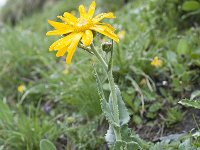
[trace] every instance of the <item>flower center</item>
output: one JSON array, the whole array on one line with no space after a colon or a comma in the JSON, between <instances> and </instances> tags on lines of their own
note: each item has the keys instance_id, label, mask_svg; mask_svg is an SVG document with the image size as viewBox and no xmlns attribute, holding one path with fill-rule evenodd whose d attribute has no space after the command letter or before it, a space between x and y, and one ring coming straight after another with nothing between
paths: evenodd
<instances>
[{"instance_id":1,"label":"flower center","mask_svg":"<svg viewBox=\"0 0 200 150\"><path fill-rule=\"evenodd\" d=\"M80 17L78 23L74 26L75 32L81 32L89 29L93 24L91 20L84 19L80 19Z\"/></svg>"}]
</instances>

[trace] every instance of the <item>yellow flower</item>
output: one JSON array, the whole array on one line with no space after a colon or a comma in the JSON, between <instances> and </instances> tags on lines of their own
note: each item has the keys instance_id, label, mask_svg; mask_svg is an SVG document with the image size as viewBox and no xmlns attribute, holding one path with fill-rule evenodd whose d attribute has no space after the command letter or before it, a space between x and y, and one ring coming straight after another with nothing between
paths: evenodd
<instances>
[{"instance_id":1,"label":"yellow flower","mask_svg":"<svg viewBox=\"0 0 200 150\"><path fill-rule=\"evenodd\" d=\"M25 85L19 85L17 88L18 92L23 93L26 89Z\"/></svg>"},{"instance_id":2,"label":"yellow flower","mask_svg":"<svg viewBox=\"0 0 200 150\"><path fill-rule=\"evenodd\" d=\"M64 37L58 40L51 45L49 49L51 51L56 50L58 51L56 55L57 57L61 57L62 56L67 52L66 63L69 64L71 63L71 60L74 54L78 44L80 40L86 47L91 45L90 44L92 43L93 39L93 32L91 31L95 31L100 33L112 39L117 42L120 42L118 37L114 32L115 29L109 24L99 22L105 18L115 18L114 14L110 12L108 13L103 13L96 15L98 16L93 17L95 11L96 5L95 1L93 1L90 6L88 12L86 12L85 7L82 5L79 6L80 18L77 18L71 14L67 12L64 13L63 16L56 16L63 21L63 23L54 21L48 20L48 23L53 26L55 30L47 32L46 35L64 35Z\"/></svg>"},{"instance_id":3,"label":"yellow flower","mask_svg":"<svg viewBox=\"0 0 200 150\"><path fill-rule=\"evenodd\" d=\"M163 62L162 63L162 59L161 61L157 56L155 57L154 58L151 63L151 65L157 67L161 67Z\"/></svg>"},{"instance_id":4,"label":"yellow flower","mask_svg":"<svg viewBox=\"0 0 200 150\"><path fill-rule=\"evenodd\" d=\"M124 39L126 31L125 33L125 30L120 30L122 31L119 31L117 35L118 35L119 39Z\"/></svg>"}]
</instances>

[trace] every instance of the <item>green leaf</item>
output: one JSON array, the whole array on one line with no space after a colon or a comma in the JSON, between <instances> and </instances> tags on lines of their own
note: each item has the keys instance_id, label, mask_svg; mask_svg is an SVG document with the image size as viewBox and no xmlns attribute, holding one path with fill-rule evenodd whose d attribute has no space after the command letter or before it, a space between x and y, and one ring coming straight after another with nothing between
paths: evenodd
<instances>
[{"instance_id":1,"label":"green leaf","mask_svg":"<svg viewBox=\"0 0 200 150\"><path fill-rule=\"evenodd\" d=\"M199 98L200 96L200 90L199 90L192 92L190 99L193 100L196 98Z\"/></svg>"},{"instance_id":2,"label":"green leaf","mask_svg":"<svg viewBox=\"0 0 200 150\"><path fill-rule=\"evenodd\" d=\"M192 107L195 108L200 109L200 100L194 100L184 99L178 102L178 103L183 105L186 106Z\"/></svg>"},{"instance_id":3,"label":"green leaf","mask_svg":"<svg viewBox=\"0 0 200 150\"><path fill-rule=\"evenodd\" d=\"M131 141L133 142L128 142L126 145L127 150L142 150L142 149L139 145L138 143Z\"/></svg>"},{"instance_id":4,"label":"green leaf","mask_svg":"<svg viewBox=\"0 0 200 150\"><path fill-rule=\"evenodd\" d=\"M142 120L140 116L136 115L134 115L132 120L133 120L136 125L140 125L142 122Z\"/></svg>"},{"instance_id":5,"label":"green leaf","mask_svg":"<svg viewBox=\"0 0 200 150\"><path fill-rule=\"evenodd\" d=\"M157 102L153 104L149 107L149 112L156 112L163 106L158 102Z\"/></svg>"},{"instance_id":6,"label":"green leaf","mask_svg":"<svg viewBox=\"0 0 200 150\"><path fill-rule=\"evenodd\" d=\"M98 75L96 70L94 66L93 66L96 79L98 90L98 91L100 98L100 102L102 111L106 118L109 123L109 124L117 126L116 125L116 124L113 117L112 112L110 108L110 106L106 100L103 90L103 86Z\"/></svg>"},{"instance_id":7,"label":"green leaf","mask_svg":"<svg viewBox=\"0 0 200 150\"><path fill-rule=\"evenodd\" d=\"M6 123L11 124L13 123L13 118L12 113L7 104L6 104L2 101L0 101L0 125L2 123L3 125L6 121Z\"/></svg>"},{"instance_id":8,"label":"green leaf","mask_svg":"<svg viewBox=\"0 0 200 150\"><path fill-rule=\"evenodd\" d=\"M127 109L123 100L122 101L121 93L117 85L116 88L116 92L118 104L119 116L120 126L122 126L128 123L130 119L130 117ZM109 101L111 109L112 109L112 96L111 94L113 93L110 93Z\"/></svg>"},{"instance_id":9,"label":"green leaf","mask_svg":"<svg viewBox=\"0 0 200 150\"><path fill-rule=\"evenodd\" d=\"M56 150L56 148L53 143L52 143L48 140L46 139L42 139L40 142L40 150Z\"/></svg>"},{"instance_id":10,"label":"green leaf","mask_svg":"<svg viewBox=\"0 0 200 150\"><path fill-rule=\"evenodd\" d=\"M122 150L123 149L124 150L126 145L127 144L123 141L116 141L113 147L113 150Z\"/></svg>"},{"instance_id":11,"label":"green leaf","mask_svg":"<svg viewBox=\"0 0 200 150\"><path fill-rule=\"evenodd\" d=\"M1 147L0 145L0 150L4 150L4 145L2 145Z\"/></svg>"},{"instance_id":12,"label":"green leaf","mask_svg":"<svg viewBox=\"0 0 200 150\"><path fill-rule=\"evenodd\" d=\"M187 11L194 11L200 9L200 3L196 1L192 0L191 1L187 1L183 3L182 8L182 10Z\"/></svg>"},{"instance_id":13,"label":"green leaf","mask_svg":"<svg viewBox=\"0 0 200 150\"><path fill-rule=\"evenodd\" d=\"M137 150L142 149L141 146L145 146L142 148L146 147L145 144L145 142L140 139L137 134L132 133L130 128L128 128L128 125L123 125L121 128L121 135L124 143L125 141L126 145L125 143L126 149L132 145L132 147L134 143L134 146L137 146L136 150L137 148Z\"/></svg>"},{"instance_id":14,"label":"green leaf","mask_svg":"<svg viewBox=\"0 0 200 150\"><path fill-rule=\"evenodd\" d=\"M150 149L151 150L163 150L164 144L159 142L157 143L156 144L151 146Z\"/></svg>"},{"instance_id":15,"label":"green leaf","mask_svg":"<svg viewBox=\"0 0 200 150\"><path fill-rule=\"evenodd\" d=\"M171 51L167 51L166 54L167 60L171 63L177 63L177 54L175 52Z\"/></svg>"},{"instance_id":16,"label":"green leaf","mask_svg":"<svg viewBox=\"0 0 200 150\"><path fill-rule=\"evenodd\" d=\"M193 147L191 142L190 139L185 140L184 142L179 145L179 150L194 150L194 147Z\"/></svg>"},{"instance_id":17,"label":"green leaf","mask_svg":"<svg viewBox=\"0 0 200 150\"><path fill-rule=\"evenodd\" d=\"M184 54L185 55L189 53L189 47L186 39L180 39L178 43L177 50L178 54L180 55Z\"/></svg>"},{"instance_id":18,"label":"green leaf","mask_svg":"<svg viewBox=\"0 0 200 150\"><path fill-rule=\"evenodd\" d=\"M116 141L113 147L113 150L142 150L142 149L138 144L138 143L132 141L130 142L120 141Z\"/></svg>"},{"instance_id":19,"label":"green leaf","mask_svg":"<svg viewBox=\"0 0 200 150\"><path fill-rule=\"evenodd\" d=\"M114 144L114 143L116 139L114 133L114 132L111 126L109 126L109 129L108 129L106 134L105 137L106 142L110 145Z\"/></svg>"}]
</instances>

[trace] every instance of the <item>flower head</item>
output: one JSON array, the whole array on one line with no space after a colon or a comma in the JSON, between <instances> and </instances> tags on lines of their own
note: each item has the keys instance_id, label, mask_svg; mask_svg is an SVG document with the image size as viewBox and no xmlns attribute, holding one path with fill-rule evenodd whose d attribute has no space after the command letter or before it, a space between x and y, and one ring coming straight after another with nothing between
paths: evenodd
<instances>
[{"instance_id":1,"label":"flower head","mask_svg":"<svg viewBox=\"0 0 200 150\"><path fill-rule=\"evenodd\" d=\"M26 89L25 85L19 85L17 88L18 92L23 93Z\"/></svg>"},{"instance_id":2,"label":"flower head","mask_svg":"<svg viewBox=\"0 0 200 150\"><path fill-rule=\"evenodd\" d=\"M100 21L105 18L115 18L115 17L112 12L99 14L93 18L96 7L96 5L95 1L93 1L90 6L88 12L86 12L85 7L82 5L79 6L79 9L80 17L78 18L67 12L64 13L63 16L56 16L63 21L63 23L54 21L48 20L48 23L53 26L55 30L47 32L46 36L47 35L65 35L64 37L58 40L51 45L49 49L51 51L56 50L58 51L56 55L57 57L61 57L62 56L67 52L66 63L70 64L75 51L80 40L87 48L88 45L89 47L93 40L93 31L99 32L100 33L112 39L116 42L120 42L118 37L114 32L115 29L110 25L105 23L101 23Z\"/></svg>"},{"instance_id":3,"label":"flower head","mask_svg":"<svg viewBox=\"0 0 200 150\"><path fill-rule=\"evenodd\" d=\"M154 58L151 63L151 65L157 67L161 67L163 62L162 63L162 59L161 61L157 56L155 57Z\"/></svg>"}]
</instances>

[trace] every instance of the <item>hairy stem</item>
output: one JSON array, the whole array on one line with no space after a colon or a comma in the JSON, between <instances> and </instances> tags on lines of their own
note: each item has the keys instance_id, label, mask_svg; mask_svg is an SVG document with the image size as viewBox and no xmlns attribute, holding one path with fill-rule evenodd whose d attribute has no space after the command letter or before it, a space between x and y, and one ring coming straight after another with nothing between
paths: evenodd
<instances>
[{"instance_id":1,"label":"hairy stem","mask_svg":"<svg viewBox=\"0 0 200 150\"><path fill-rule=\"evenodd\" d=\"M94 54L98 59L101 63L106 71L108 70L108 66L104 59L103 59L99 53L95 48L93 42L91 45L91 49Z\"/></svg>"},{"instance_id":2,"label":"hairy stem","mask_svg":"<svg viewBox=\"0 0 200 150\"><path fill-rule=\"evenodd\" d=\"M112 51L111 54L111 58L109 63L109 67L108 65L95 48L93 44L91 46L91 50L98 59L102 64L104 68L107 73L109 83L111 91L113 111L114 120L118 126L119 124L119 113L117 97L116 93L116 89L113 76L112 71ZM120 127L113 127L114 132L116 137L116 141L122 140L121 139Z\"/></svg>"},{"instance_id":3,"label":"hairy stem","mask_svg":"<svg viewBox=\"0 0 200 150\"><path fill-rule=\"evenodd\" d=\"M91 49L86 47L82 44L80 44L79 42L78 47L88 52L89 53L94 55L92 51L91 53Z\"/></svg>"}]
</instances>

